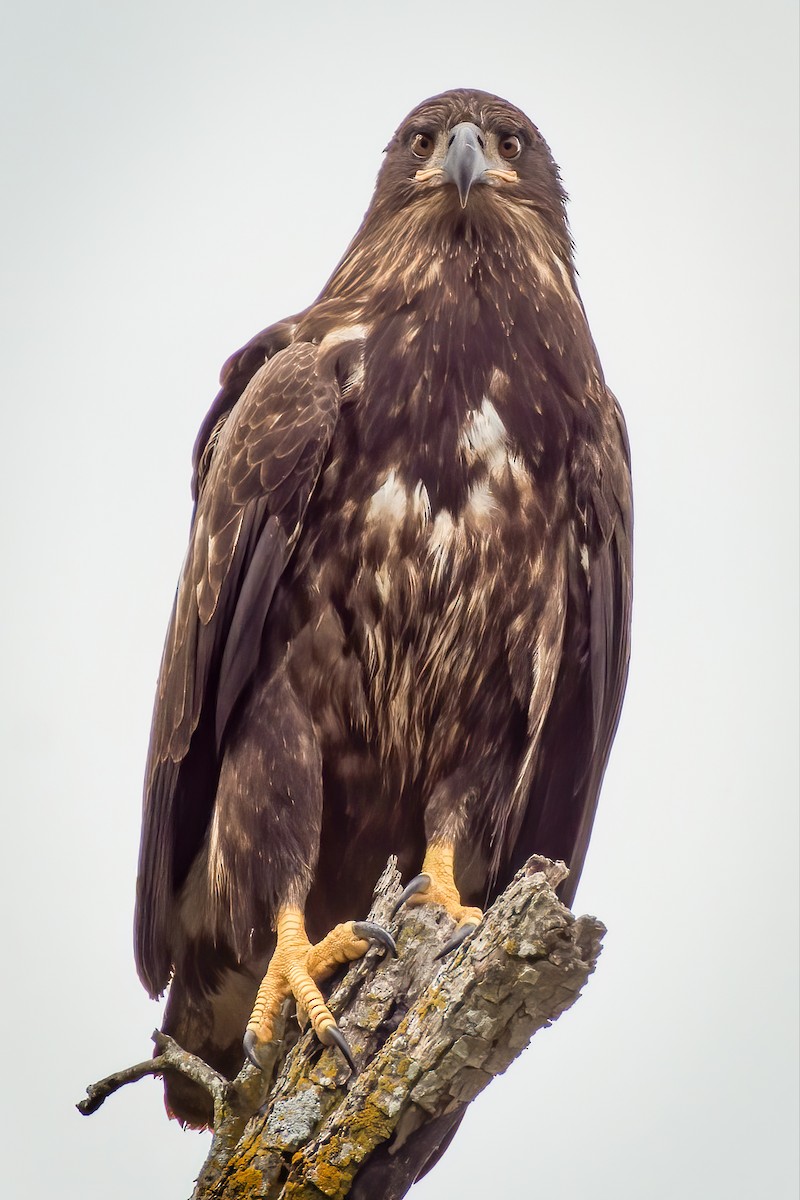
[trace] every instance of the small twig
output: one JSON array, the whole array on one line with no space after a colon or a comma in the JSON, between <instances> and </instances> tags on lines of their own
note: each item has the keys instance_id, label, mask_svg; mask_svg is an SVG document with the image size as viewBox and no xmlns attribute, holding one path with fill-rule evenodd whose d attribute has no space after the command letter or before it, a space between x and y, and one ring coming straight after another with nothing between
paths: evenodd
<instances>
[{"instance_id":1,"label":"small twig","mask_svg":"<svg viewBox=\"0 0 800 1200\"><path fill-rule=\"evenodd\" d=\"M153 1040L159 1053L155 1057L110 1075L87 1087L87 1096L75 1106L82 1115L91 1115L99 1109L107 1098L126 1085L137 1081L147 1076L159 1076L169 1071L185 1075L207 1090L217 1104L222 1101L230 1085L226 1079L197 1057L181 1049L173 1039L159 1031L154 1031Z\"/></svg>"}]
</instances>

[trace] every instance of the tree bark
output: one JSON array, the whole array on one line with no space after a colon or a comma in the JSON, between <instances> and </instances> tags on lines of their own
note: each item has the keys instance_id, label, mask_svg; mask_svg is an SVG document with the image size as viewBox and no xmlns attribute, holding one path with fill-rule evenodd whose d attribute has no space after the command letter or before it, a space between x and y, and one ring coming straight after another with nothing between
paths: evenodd
<instances>
[{"instance_id":1,"label":"tree bark","mask_svg":"<svg viewBox=\"0 0 800 1200\"><path fill-rule=\"evenodd\" d=\"M435 959L453 925L441 909L426 905L401 909L397 958L385 958L375 948L348 969L329 997L329 1005L352 1050L359 1071L352 1077L339 1052L321 1047L310 1031L281 1043L271 1081L248 1064L233 1083L227 1083L201 1063L191 1067L194 1079L209 1071L206 1083L215 1100L215 1134L191 1200L399 1200L446 1147L470 1101L523 1050L537 1030L548 1025L573 1004L597 962L605 927L593 917L575 918L559 901L554 890L567 874L564 866L534 856L487 913L479 928L460 948L439 962ZM399 874L391 861L379 882L369 919L390 927L392 908L401 890ZM161 1037L158 1071L187 1069L184 1053ZM92 1111L121 1083L104 1081L90 1089L81 1111Z\"/></svg>"}]
</instances>

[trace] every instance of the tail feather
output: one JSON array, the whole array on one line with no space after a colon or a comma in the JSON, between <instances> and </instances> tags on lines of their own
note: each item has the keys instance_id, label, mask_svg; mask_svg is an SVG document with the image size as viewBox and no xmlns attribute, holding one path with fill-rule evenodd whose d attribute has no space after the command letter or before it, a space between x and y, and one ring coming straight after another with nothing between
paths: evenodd
<instances>
[{"instance_id":1,"label":"tail feather","mask_svg":"<svg viewBox=\"0 0 800 1200\"><path fill-rule=\"evenodd\" d=\"M170 986L162 1029L185 1050L195 1055L229 1079L235 1078L244 1060L242 1038L255 998L260 979L243 970L228 969L224 973L215 992L208 995L199 995L187 987L178 974L174 977ZM168 1115L187 1127L195 1129L211 1128L213 1122L213 1104L208 1092L181 1074L168 1073L164 1076L165 1104Z\"/></svg>"}]
</instances>

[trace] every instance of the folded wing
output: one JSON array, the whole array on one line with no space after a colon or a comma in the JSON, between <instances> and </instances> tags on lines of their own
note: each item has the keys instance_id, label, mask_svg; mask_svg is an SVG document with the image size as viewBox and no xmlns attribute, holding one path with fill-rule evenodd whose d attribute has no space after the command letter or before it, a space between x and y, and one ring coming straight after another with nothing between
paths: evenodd
<instances>
[{"instance_id":1,"label":"folded wing","mask_svg":"<svg viewBox=\"0 0 800 1200\"><path fill-rule=\"evenodd\" d=\"M220 429L200 483L189 544L166 640L157 690L146 775L135 924L135 951L139 975L151 994L158 995L168 983L172 965L171 914L176 895L203 840L212 811L219 761L231 715L254 675L274 590L293 550L336 423L341 393L332 370L320 370L318 346L297 342L280 351L257 371Z\"/></svg>"}]
</instances>

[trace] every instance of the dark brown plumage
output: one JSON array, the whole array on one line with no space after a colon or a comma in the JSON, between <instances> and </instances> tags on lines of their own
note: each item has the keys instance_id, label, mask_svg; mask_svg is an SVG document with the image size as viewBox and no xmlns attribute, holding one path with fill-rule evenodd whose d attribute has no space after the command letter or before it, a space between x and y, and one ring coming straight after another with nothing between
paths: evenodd
<instances>
[{"instance_id":1,"label":"dark brown plumage","mask_svg":"<svg viewBox=\"0 0 800 1200\"><path fill-rule=\"evenodd\" d=\"M138 971L152 996L172 982L164 1026L185 1046L229 1074L239 1068L243 1027L274 945L273 922L279 905L304 907L311 936L367 910L374 881L391 852L409 876L419 871L428 841L443 838L456 846L456 879L466 904L487 904L533 851L568 861L566 901L575 894L624 689L629 651L631 523L630 477L624 420L605 383L576 286L562 188L549 149L523 112L485 92L453 91L419 105L394 134L362 227L317 301L303 312L264 331L230 359L195 447L195 517L159 678L146 780L135 937ZM189 1089L172 1083L167 1101L174 1114L197 1125L209 1119L204 1103Z\"/></svg>"}]
</instances>

